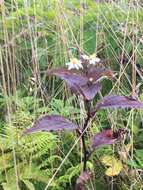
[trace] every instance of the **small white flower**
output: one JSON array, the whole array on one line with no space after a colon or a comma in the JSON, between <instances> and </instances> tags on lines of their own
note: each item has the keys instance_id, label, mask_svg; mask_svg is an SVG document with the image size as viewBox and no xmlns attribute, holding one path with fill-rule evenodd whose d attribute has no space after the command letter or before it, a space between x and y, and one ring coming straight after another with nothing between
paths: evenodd
<instances>
[{"instance_id":1,"label":"small white flower","mask_svg":"<svg viewBox=\"0 0 143 190\"><path fill-rule=\"evenodd\" d=\"M83 68L82 63L81 65L81 61L76 58L73 58L69 60L71 61L65 64L67 65L69 70L72 69L78 69Z\"/></svg>"},{"instance_id":2,"label":"small white flower","mask_svg":"<svg viewBox=\"0 0 143 190\"><path fill-rule=\"evenodd\" d=\"M96 63L99 63L101 61L100 58L96 57L96 54L92 54L94 55L90 55L89 58L89 64L96 65Z\"/></svg>"},{"instance_id":3,"label":"small white flower","mask_svg":"<svg viewBox=\"0 0 143 190\"><path fill-rule=\"evenodd\" d=\"M88 55L83 54L82 56L81 54L82 59L85 60L89 60L90 59Z\"/></svg>"}]
</instances>

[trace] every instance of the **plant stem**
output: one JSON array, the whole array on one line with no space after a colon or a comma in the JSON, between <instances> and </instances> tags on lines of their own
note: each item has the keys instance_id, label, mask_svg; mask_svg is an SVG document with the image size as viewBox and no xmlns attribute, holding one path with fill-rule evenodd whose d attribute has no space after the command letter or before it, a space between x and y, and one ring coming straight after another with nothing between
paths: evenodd
<instances>
[{"instance_id":1,"label":"plant stem","mask_svg":"<svg viewBox=\"0 0 143 190\"><path fill-rule=\"evenodd\" d=\"M86 171L86 166L88 158L86 145L85 140L85 133L84 133L81 138L83 147L83 152L84 156L83 163L83 171ZM82 131L83 132L87 126L89 121L91 117L90 110L91 105L89 101L84 102L86 103L87 109L87 118L85 120L84 125Z\"/></svg>"}]
</instances>

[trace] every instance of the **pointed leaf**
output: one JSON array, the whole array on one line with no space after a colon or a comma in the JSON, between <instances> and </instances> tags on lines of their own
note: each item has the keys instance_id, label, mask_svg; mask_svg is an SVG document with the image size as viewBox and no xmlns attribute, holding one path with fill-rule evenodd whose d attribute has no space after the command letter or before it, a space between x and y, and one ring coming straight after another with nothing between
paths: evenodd
<instances>
[{"instance_id":1,"label":"pointed leaf","mask_svg":"<svg viewBox=\"0 0 143 190\"><path fill-rule=\"evenodd\" d=\"M87 183L91 178L92 177L92 173L89 171L83 171L77 179L76 182L76 188L74 189L79 190L85 190L85 187Z\"/></svg>"},{"instance_id":2,"label":"pointed leaf","mask_svg":"<svg viewBox=\"0 0 143 190\"><path fill-rule=\"evenodd\" d=\"M84 73L78 73L72 70L62 69L56 69L58 70L54 70L48 71L49 76L50 75L52 74L57 76L66 81L68 85L75 94L79 95L79 94L83 96L85 99L89 100L93 99L96 94L100 91L102 87L100 83L95 81L94 78L95 77L90 77L90 74L85 75ZM94 74L95 76L95 73Z\"/></svg>"},{"instance_id":3,"label":"pointed leaf","mask_svg":"<svg viewBox=\"0 0 143 190\"><path fill-rule=\"evenodd\" d=\"M139 109L139 108L143 109L143 102L141 102L131 97L125 96L118 96L114 95L116 96L106 96L96 104L96 110L100 109L115 108L132 108Z\"/></svg>"},{"instance_id":4,"label":"pointed leaf","mask_svg":"<svg viewBox=\"0 0 143 190\"><path fill-rule=\"evenodd\" d=\"M22 181L24 182L28 189L29 190L35 190L35 188L32 182L30 182L30 180L23 179Z\"/></svg>"},{"instance_id":5,"label":"pointed leaf","mask_svg":"<svg viewBox=\"0 0 143 190\"><path fill-rule=\"evenodd\" d=\"M97 68L95 67L90 67L88 71L87 77L89 78L93 78L93 80L97 82L98 81L99 81L104 78L114 79L112 78L114 78L114 74L113 71L104 67Z\"/></svg>"},{"instance_id":6,"label":"pointed leaf","mask_svg":"<svg viewBox=\"0 0 143 190\"><path fill-rule=\"evenodd\" d=\"M76 125L70 121L66 119L61 116L57 115L46 115L42 117L34 123L33 127L32 127L28 129L24 132L24 136L26 134L28 134L40 131L50 131L67 130L73 130L77 128L77 125Z\"/></svg>"},{"instance_id":7,"label":"pointed leaf","mask_svg":"<svg viewBox=\"0 0 143 190\"><path fill-rule=\"evenodd\" d=\"M98 92L100 92L102 88L102 85L98 82L98 83L88 85L90 84L88 84L81 86L68 84L71 89L74 93L78 95L82 95L86 100L92 100Z\"/></svg>"},{"instance_id":8,"label":"pointed leaf","mask_svg":"<svg viewBox=\"0 0 143 190\"><path fill-rule=\"evenodd\" d=\"M47 71L47 75L54 75L59 77L64 80L69 84L72 85L76 85L80 86L84 85L88 82L88 78L86 76L82 76L82 74L72 70L68 70L63 68L64 69L54 69Z\"/></svg>"},{"instance_id":9,"label":"pointed leaf","mask_svg":"<svg viewBox=\"0 0 143 190\"><path fill-rule=\"evenodd\" d=\"M80 87L82 93L85 98L85 99L90 100L92 100L98 92L100 92L102 88L102 86L99 82L91 85L85 85Z\"/></svg>"},{"instance_id":10,"label":"pointed leaf","mask_svg":"<svg viewBox=\"0 0 143 190\"><path fill-rule=\"evenodd\" d=\"M95 149L103 145L109 145L114 143L118 140L124 136L122 135L126 132L122 129L120 129L116 132L113 132L112 129L106 129L108 130L103 130L103 131L96 134L92 139L92 148Z\"/></svg>"}]
</instances>

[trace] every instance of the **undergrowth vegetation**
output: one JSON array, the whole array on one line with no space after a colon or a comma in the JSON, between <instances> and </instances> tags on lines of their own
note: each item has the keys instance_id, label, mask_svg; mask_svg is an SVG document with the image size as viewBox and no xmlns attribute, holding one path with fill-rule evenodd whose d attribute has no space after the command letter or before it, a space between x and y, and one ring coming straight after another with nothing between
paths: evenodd
<instances>
[{"instance_id":1,"label":"undergrowth vegetation","mask_svg":"<svg viewBox=\"0 0 143 190\"><path fill-rule=\"evenodd\" d=\"M41 115L47 114L61 115L68 118L79 126L83 126L86 110L85 110L83 98L73 95L65 83L58 78L47 76L47 69L65 67L71 58L78 57L81 52L87 55L94 53L101 59L103 65L112 70L115 74L114 80L103 80L102 92L95 99L93 103L108 94L113 95L115 94L127 96L143 101L143 92L142 88L143 82L143 9L142 1L132 1L122 0L109 2L105 1L82 0L78 1L74 0L66 0L62 1L58 0L16 0L8 0L4 1L0 1L0 190L7 190L73 190L77 179L83 167L82 158L83 148L81 138L77 144L78 136L76 132L41 132L33 134L24 137L22 132L31 127L34 121L38 119ZM103 130L110 128L116 130L123 128L128 131L126 138L119 143L112 145L106 145L95 151L87 163L88 170L94 171L90 180L88 181L86 189L97 190L107 189L128 190L143 190L143 111L132 109L120 109L118 110L102 110L97 113L92 125L87 131L86 143L89 147L91 143L90 139L93 135Z\"/></svg>"}]
</instances>

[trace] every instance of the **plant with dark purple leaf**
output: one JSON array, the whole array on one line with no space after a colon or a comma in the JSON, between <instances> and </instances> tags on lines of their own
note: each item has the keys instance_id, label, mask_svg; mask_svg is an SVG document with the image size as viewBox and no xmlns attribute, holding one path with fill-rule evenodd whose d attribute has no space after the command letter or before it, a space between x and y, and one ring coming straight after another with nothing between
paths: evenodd
<instances>
[{"instance_id":1,"label":"plant with dark purple leaf","mask_svg":"<svg viewBox=\"0 0 143 190\"><path fill-rule=\"evenodd\" d=\"M110 69L106 68L103 63L103 61L94 54L90 56L85 55L81 55L79 60L76 58L72 58L69 63L67 63L68 68L52 69L46 72L47 76L56 76L60 78L66 82L68 86L75 95L84 97L83 98L86 110L86 115L83 127L79 127L75 124L69 120L64 118L63 116L57 115L45 115L43 116L35 122L32 128L28 129L24 132L24 135L40 131L51 131L72 130L76 130L81 139L83 147L83 172L77 180L76 185L77 190L84 189L85 184L89 179L90 175L87 169L87 162L91 155L95 150L95 149L100 147L104 145L109 145L114 143L119 140L123 139L125 131L124 129L120 129L115 132L111 129L105 130L96 134L93 137L91 141L91 147L87 149L86 140L85 142L86 135L86 131L89 125L88 124L94 120L97 111L101 109L118 108L135 108L133 109L143 108L143 103L131 97L126 96L110 95L104 97L100 100L93 107L93 100L96 95L101 92L102 88L102 80L105 79L114 80L115 76L114 72Z\"/></svg>"}]
</instances>

